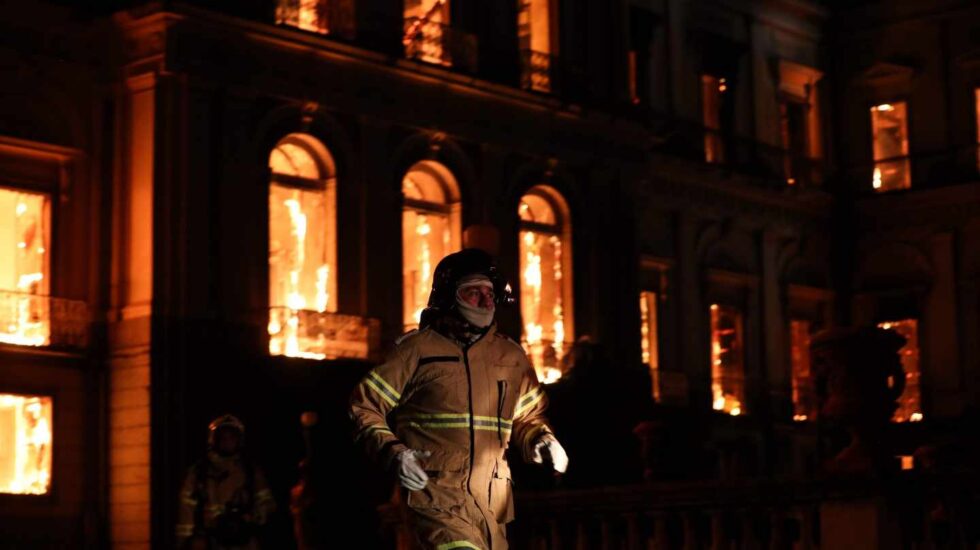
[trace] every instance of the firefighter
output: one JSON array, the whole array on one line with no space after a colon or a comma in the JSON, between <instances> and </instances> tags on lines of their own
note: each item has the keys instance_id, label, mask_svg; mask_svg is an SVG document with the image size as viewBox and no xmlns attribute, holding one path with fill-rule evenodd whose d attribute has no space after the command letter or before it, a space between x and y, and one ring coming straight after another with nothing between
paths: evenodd
<instances>
[{"instance_id":1,"label":"firefighter","mask_svg":"<svg viewBox=\"0 0 980 550\"><path fill-rule=\"evenodd\" d=\"M178 548L217 550L231 549L252 550L259 548L258 533L276 507L263 473L257 466L242 457L244 445L245 428L242 422L231 414L215 418L209 426L208 449L206 456L189 468L181 490L176 533Z\"/></svg>"},{"instance_id":2,"label":"firefighter","mask_svg":"<svg viewBox=\"0 0 980 550\"><path fill-rule=\"evenodd\" d=\"M388 361L369 372L352 393L351 410L356 438L384 465L393 470L407 493L406 501L413 531L422 548L442 550L460 549L501 550L507 548L505 525L513 519L511 475L504 451L515 444L525 461L541 464L547 461L557 472L564 472L569 460L544 418L547 398L522 347L496 330L494 319L496 306L510 301L509 288L487 253L476 249L466 249L443 258L437 266L427 308L422 312L420 328L401 337Z\"/></svg>"}]
</instances>

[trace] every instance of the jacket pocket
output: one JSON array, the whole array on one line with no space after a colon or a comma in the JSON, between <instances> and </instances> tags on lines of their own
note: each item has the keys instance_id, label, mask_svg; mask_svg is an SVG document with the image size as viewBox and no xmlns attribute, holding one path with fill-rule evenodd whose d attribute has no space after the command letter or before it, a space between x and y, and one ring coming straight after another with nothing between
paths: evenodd
<instances>
[{"instance_id":1,"label":"jacket pocket","mask_svg":"<svg viewBox=\"0 0 980 550\"><path fill-rule=\"evenodd\" d=\"M512 483L510 469L508 463L503 459L498 459L496 463L490 486L490 504L491 512L495 517L498 523L508 523L514 519L514 509Z\"/></svg>"},{"instance_id":2,"label":"jacket pocket","mask_svg":"<svg viewBox=\"0 0 980 550\"><path fill-rule=\"evenodd\" d=\"M430 458L425 460L423 467L429 477L426 487L418 491L408 491L407 504L410 508L421 509L431 509L450 510L464 505L466 491L465 486L467 475L467 457L463 454L434 453Z\"/></svg>"}]
</instances>

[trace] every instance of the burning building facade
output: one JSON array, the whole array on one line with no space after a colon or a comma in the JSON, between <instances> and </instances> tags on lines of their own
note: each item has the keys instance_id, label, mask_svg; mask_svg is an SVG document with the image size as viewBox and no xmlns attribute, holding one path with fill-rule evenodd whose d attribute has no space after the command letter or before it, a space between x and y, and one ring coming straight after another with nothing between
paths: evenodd
<instances>
[{"instance_id":1,"label":"burning building facade","mask_svg":"<svg viewBox=\"0 0 980 550\"><path fill-rule=\"evenodd\" d=\"M170 545L182 470L201 450L209 418L231 410L244 418L253 455L263 463L283 508L302 450L296 419L303 410L320 411L319 444L348 475L346 493L384 492L360 482L374 471L351 450L343 413L350 388L403 331L416 326L439 258L468 244L467 227L489 233L519 302L500 316L501 327L524 346L545 383L561 378L567 349L583 335L604 344L616 364L647 372L656 409L684 416L715 449L715 461L674 477L812 475L817 452L817 401L808 351L810 335L833 325L874 324L903 334L906 389L894 418L914 445L918 427L957 417L978 404L980 213L977 190L980 63L971 26L980 21L976 7L949 7L924 20L914 4L829 7L815 2L736 3L683 1L254 0L236 3L104 2L82 10L61 2L18 3L1 25L0 156L0 507L0 530L26 545L141 547ZM351 531L372 529L372 495L328 511ZM282 517L271 535L289 538Z\"/></svg>"}]
</instances>

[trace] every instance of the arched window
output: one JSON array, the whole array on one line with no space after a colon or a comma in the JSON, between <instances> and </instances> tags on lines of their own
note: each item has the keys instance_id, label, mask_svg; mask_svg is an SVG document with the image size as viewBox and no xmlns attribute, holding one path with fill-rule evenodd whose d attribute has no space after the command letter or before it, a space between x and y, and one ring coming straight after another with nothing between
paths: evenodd
<instances>
[{"instance_id":1,"label":"arched window","mask_svg":"<svg viewBox=\"0 0 980 550\"><path fill-rule=\"evenodd\" d=\"M269 155L271 178L269 193L269 313L270 354L321 359L325 357L325 339L320 331L312 330L317 321L316 313L336 312L336 248L336 187L333 158L320 142L308 135L290 134L280 141Z\"/></svg>"},{"instance_id":2,"label":"arched window","mask_svg":"<svg viewBox=\"0 0 980 550\"><path fill-rule=\"evenodd\" d=\"M430 293L434 268L441 258L460 249L461 221L461 210L457 185L450 171L442 164L432 161L421 161L412 166L402 180L402 192L404 200L403 214L403 321L405 330L416 328Z\"/></svg>"},{"instance_id":3,"label":"arched window","mask_svg":"<svg viewBox=\"0 0 980 550\"><path fill-rule=\"evenodd\" d=\"M540 379L547 384L561 377L560 361L574 337L571 266L571 226L567 204L559 193L551 187L540 185L531 188L522 198L519 204L520 229L519 236L520 271L520 294L523 329L522 343L527 351Z\"/></svg>"}]
</instances>

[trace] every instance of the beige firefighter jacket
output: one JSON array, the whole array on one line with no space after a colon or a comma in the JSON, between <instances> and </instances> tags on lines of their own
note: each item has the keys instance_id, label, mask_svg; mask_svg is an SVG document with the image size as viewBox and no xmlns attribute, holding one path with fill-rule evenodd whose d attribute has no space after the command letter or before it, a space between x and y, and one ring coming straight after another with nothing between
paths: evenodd
<instances>
[{"instance_id":1,"label":"beige firefighter jacket","mask_svg":"<svg viewBox=\"0 0 980 550\"><path fill-rule=\"evenodd\" d=\"M547 399L521 346L492 328L483 337L466 347L430 328L408 334L400 340L388 361L370 371L352 394L351 411L357 439L386 466L402 449L429 450L433 455L421 461L430 479L423 491L408 491L407 503L415 518L415 530L425 547L446 550L454 548L506 549L504 525L514 518L510 471L504 453L511 443L518 445L525 460L529 460L535 440L544 433L552 433L543 415Z\"/></svg>"},{"instance_id":2,"label":"beige firefighter jacket","mask_svg":"<svg viewBox=\"0 0 980 550\"><path fill-rule=\"evenodd\" d=\"M255 465L247 465L239 458L224 458L210 451L206 458L189 468L181 488L176 533L179 548L183 548L187 539L197 536L209 538L217 518L225 512L228 505L240 505L250 502L252 507L246 511L255 525L264 525L275 508L275 502L263 472ZM252 496L246 494L249 474L245 468L252 468ZM259 547L254 540L248 544L236 548L254 549ZM225 548L212 542L211 548Z\"/></svg>"}]
</instances>

